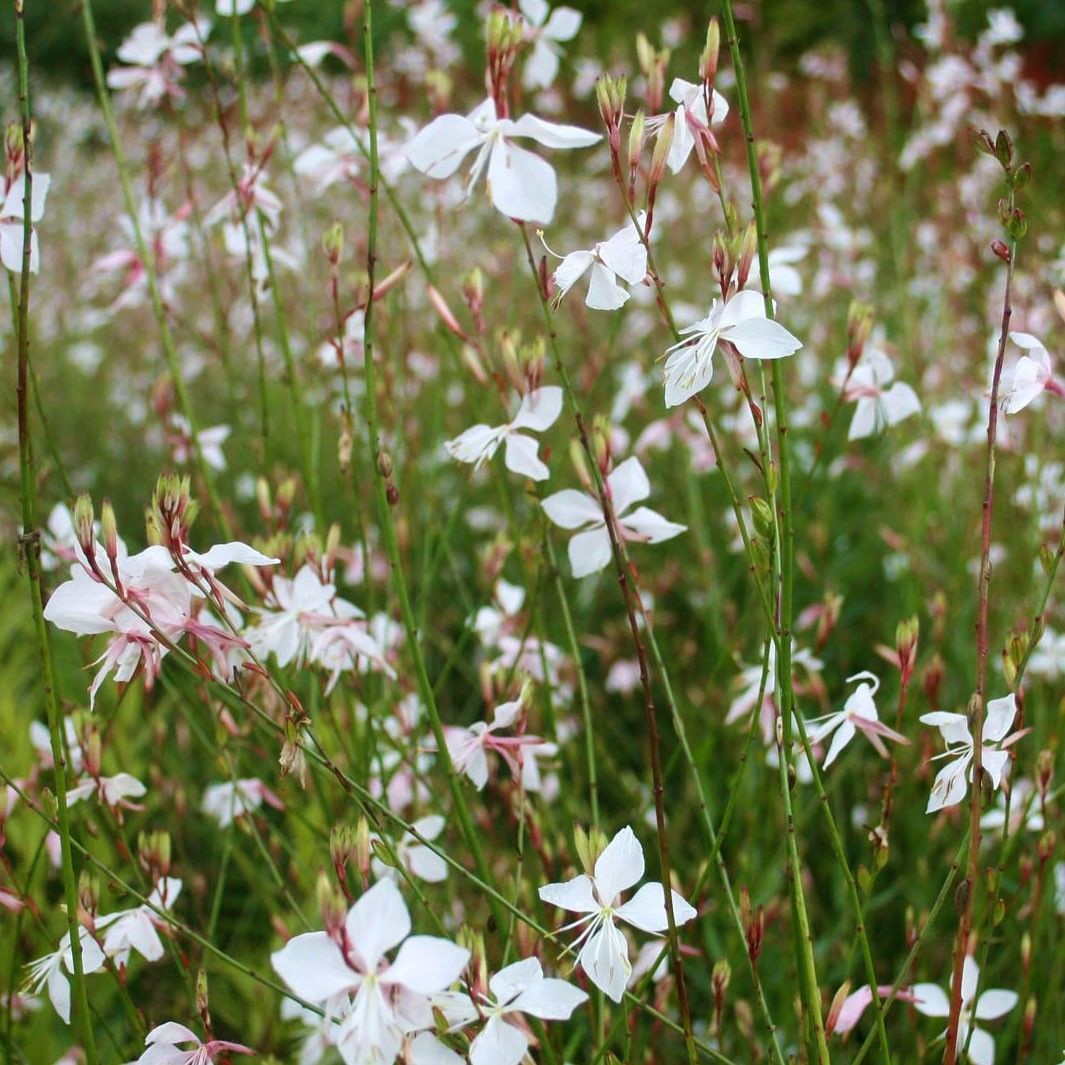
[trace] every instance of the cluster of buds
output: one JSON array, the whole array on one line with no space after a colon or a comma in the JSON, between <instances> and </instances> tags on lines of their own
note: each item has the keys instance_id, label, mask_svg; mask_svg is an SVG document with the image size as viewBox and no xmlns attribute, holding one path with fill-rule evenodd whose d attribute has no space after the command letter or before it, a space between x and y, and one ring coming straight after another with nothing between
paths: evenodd
<instances>
[{"instance_id":1,"label":"cluster of buds","mask_svg":"<svg viewBox=\"0 0 1065 1065\"><path fill-rule=\"evenodd\" d=\"M594 876L594 869L596 861L607 845L608 841L604 833L599 828L593 828L586 831L579 825L574 826L574 842L577 855L582 871L589 876Z\"/></svg>"},{"instance_id":2,"label":"cluster of buds","mask_svg":"<svg viewBox=\"0 0 1065 1065\"><path fill-rule=\"evenodd\" d=\"M739 894L740 914L749 956L753 966L756 966L762 949L765 927L765 911L762 906L752 907L749 891L745 886L741 886Z\"/></svg>"},{"instance_id":3,"label":"cluster of buds","mask_svg":"<svg viewBox=\"0 0 1065 1065\"><path fill-rule=\"evenodd\" d=\"M595 87L597 103L602 120L607 130L608 142L616 177L620 178L621 125L624 115L624 107L627 90L627 79L623 76L615 79L610 74L605 74L597 80Z\"/></svg>"},{"instance_id":4,"label":"cluster of buds","mask_svg":"<svg viewBox=\"0 0 1065 1065\"><path fill-rule=\"evenodd\" d=\"M287 527L297 490L297 483L294 477L287 477L279 484L275 491L271 492L270 482L264 477L258 477L256 484L256 499L264 528L274 531L281 531Z\"/></svg>"},{"instance_id":5,"label":"cluster of buds","mask_svg":"<svg viewBox=\"0 0 1065 1065\"><path fill-rule=\"evenodd\" d=\"M368 886L371 863L371 836L368 823L363 816L354 827L343 824L335 826L330 837L330 854L332 866L340 887L349 902L354 898L348 875L349 867L353 867L357 872L364 892Z\"/></svg>"},{"instance_id":6,"label":"cluster of buds","mask_svg":"<svg viewBox=\"0 0 1065 1065\"><path fill-rule=\"evenodd\" d=\"M7 187L11 185L23 171L25 166L25 142L24 131L21 123L11 123L5 129L5 156L6 166L5 175ZM31 144L32 145L35 126L31 126Z\"/></svg>"},{"instance_id":7,"label":"cluster of buds","mask_svg":"<svg viewBox=\"0 0 1065 1065\"><path fill-rule=\"evenodd\" d=\"M895 645L894 649L881 645L876 647L877 653L900 672L901 684L904 689L908 686L915 670L919 637L919 619L915 616L899 622L896 628Z\"/></svg>"},{"instance_id":8,"label":"cluster of buds","mask_svg":"<svg viewBox=\"0 0 1065 1065\"><path fill-rule=\"evenodd\" d=\"M180 557L189 541L189 532L198 512L198 504L192 499L190 481L188 475L164 474L159 479L146 518L148 542L162 544L175 556Z\"/></svg>"},{"instance_id":9,"label":"cluster of buds","mask_svg":"<svg viewBox=\"0 0 1065 1065\"><path fill-rule=\"evenodd\" d=\"M852 369L860 361L866 344L871 333L874 320L873 308L856 300L851 302L848 309L847 328L847 346L846 357L848 368Z\"/></svg>"},{"instance_id":10,"label":"cluster of buds","mask_svg":"<svg viewBox=\"0 0 1065 1065\"><path fill-rule=\"evenodd\" d=\"M120 598L124 593L118 560L119 542L116 519L112 505L107 498L103 501L99 526L97 526L91 497L84 493L76 500L73 515L74 532L87 570L98 582L114 586ZM103 537L103 546L110 573L105 575L102 570L97 548L97 534Z\"/></svg>"},{"instance_id":11,"label":"cluster of buds","mask_svg":"<svg viewBox=\"0 0 1065 1065\"><path fill-rule=\"evenodd\" d=\"M1038 615L1033 620L1031 629L1023 628L1011 633L1007 640L1002 652L1003 670L1008 685L1015 689L1021 676L1021 670L1025 666L1033 648L1039 643L1045 630L1045 621L1042 615Z\"/></svg>"},{"instance_id":12,"label":"cluster of buds","mask_svg":"<svg viewBox=\"0 0 1065 1065\"><path fill-rule=\"evenodd\" d=\"M155 883L169 875L171 864L171 837L164 829L138 833L138 860L149 882Z\"/></svg>"},{"instance_id":13,"label":"cluster of buds","mask_svg":"<svg viewBox=\"0 0 1065 1065\"><path fill-rule=\"evenodd\" d=\"M1010 193L1009 198L1000 200L998 207L999 219L1010 243L997 239L991 243L991 252L1005 263L1011 262L1012 254L1010 245L1018 242L1026 235L1028 226L1025 213L1014 204L1015 193L1026 187L1031 178L1031 165L1027 162L1016 165L1013 141L1007 131L1000 129L993 140L987 130L970 127L970 133L978 150L997 160L1003 170Z\"/></svg>"},{"instance_id":14,"label":"cluster of buds","mask_svg":"<svg viewBox=\"0 0 1065 1065\"><path fill-rule=\"evenodd\" d=\"M509 77L525 35L524 26L521 19L504 8L496 7L489 14L486 27L487 55L486 87L496 106L497 118L507 118L509 113L508 92Z\"/></svg>"}]
</instances>

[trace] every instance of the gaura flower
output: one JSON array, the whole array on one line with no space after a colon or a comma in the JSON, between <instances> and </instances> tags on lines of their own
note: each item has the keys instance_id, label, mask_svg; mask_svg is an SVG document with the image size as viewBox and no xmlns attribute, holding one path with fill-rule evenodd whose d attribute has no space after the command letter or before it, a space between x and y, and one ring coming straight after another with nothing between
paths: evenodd
<instances>
[{"instance_id":1,"label":"gaura flower","mask_svg":"<svg viewBox=\"0 0 1065 1065\"><path fill-rule=\"evenodd\" d=\"M459 976L470 957L467 950L439 937L411 935L411 920L403 899L392 879L379 880L353 904L335 938L325 931L300 934L270 956L274 968L291 990L312 1004L322 1004L327 1015L338 1019L337 1047L346 1065L390 1065L400 1053L405 1035L432 1029L434 1022L429 998L450 986ZM398 945L399 951L390 963L386 954Z\"/></svg>"},{"instance_id":2,"label":"gaura flower","mask_svg":"<svg viewBox=\"0 0 1065 1065\"><path fill-rule=\"evenodd\" d=\"M708 117L703 83L692 83L676 77L671 84L669 92L670 98L677 104L673 138L667 158L667 164L674 175L681 170L691 154L692 149L708 135L710 126L722 123L728 115L729 105L723 96L715 90L712 91L713 115Z\"/></svg>"},{"instance_id":3,"label":"gaura flower","mask_svg":"<svg viewBox=\"0 0 1065 1065\"><path fill-rule=\"evenodd\" d=\"M202 798L202 811L214 819L220 828L227 828L234 820L260 808L264 801L276 809L283 809L283 804L280 798L258 778L245 778L234 781L217 783L207 787Z\"/></svg>"},{"instance_id":4,"label":"gaura flower","mask_svg":"<svg viewBox=\"0 0 1065 1065\"><path fill-rule=\"evenodd\" d=\"M412 832L406 832L394 846L396 856L401 864L410 874L430 883L437 883L446 880L448 875L448 865L438 853L425 845L422 840L432 841L439 837L445 826L445 818L439 815L428 815L412 822ZM401 875L400 870L382 861L375 853L371 860L371 868L376 879L388 877L398 882ZM371 832L371 841L380 837Z\"/></svg>"},{"instance_id":5,"label":"gaura flower","mask_svg":"<svg viewBox=\"0 0 1065 1065\"><path fill-rule=\"evenodd\" d=\"M774 359L791 355L802 347L802 343L777 322L766 317L763 295L752 290L741 290L723 303L715 300L706 317L681 330L682 339L666 350L665 379L665 402L667 407L677 406L701 391L713 377L713 359L719 340L731 343L743 357L758 359Z\"/></svg>"},{"instance_id":6,"label":"gaura flower","mask_svg":"<svg viewBox=\"0 0 1065 1065\"><path fill-rule=\"evenodd\" d=\"M565 489L544 499L541 504L551 521L562 528L583 530L572 537L567 548L574 577L581 578L604 568L611 559L611 544L605 516L599 500L589 494L573 489ZM628 514L630 506L650 496L650 485L640 461L633 456L618 465L606 479L606 489L612 501L619 534L623 539L636 542L657 543L670 539L686 531L687 527L670 521L651 509L642 506Z\"/></svg>"},{"instance_id":7,"label":"gaura flower","mask_svg":"<svg viewBox=\"0 0 1065 1065\"><path fill-rule=\"evenodd\" d=\"M1009 339L1026 351L1012 367L1003 380L999 401L1004 414L1014 414L1024 409L1044 391L1052 391L1061 396L1065 390L1053 380L1049 353L1041 341L1031 334L1020 332L1010 332Z\"/></svg>"},{"instance_id":8,"label":"gaura flower","mask_svg":"<svg viewBox=\"0 0 1065 1065\"><path fill-rule=\"evenodd\" d=\"M967 791L967 784L972 778L972 765L974 754L974 742L966 715L942 710L920 716L921 722L938 728L948 749L934 758L951 760L937 773L926 809L928 814L961 802ZM1011 694L988 702L982 732L981 766L987 773L995 790L1000 786L1004 769L1009 757L1007 748L1026 734L1020 731L1006 738L1017 712L1015 694Z\"/></svg>"},{"instance_id":9,"label":"gaura flower","mask_svg":"<svg viewBox=\"0 0 1065 1065\"><path fill-rule=\"evenodd\" d=\"M903 744L909 744L909 740L900 733L880 722L874 698L880 683L878 678L869 671L863 671L847 678L848 684L858 681L858 686L846 699L843 709L810 721L814 727L809 730L808 738L811 745L820 743L829 736L834 735L822 767L827 769L860 729L882 757L888 757L882 737Z\"/></svg>"},{"instance_id":10,"label":"gaura flower","mask_svg":"<svg viewBox=\"0 0 1065 1065\"><path fill-rule=\"evenodd\" d=\"M238 1043L222 1040L211 1040L205 1043L190 1029L178 1022L170 1021L162 1024L150 1031L145 1039L146 1049L133 1065L209 1065L223 1052L251 1055L255 1052L250 1048ZM190 1048L182 1049L182 1044L192 1044Z\"/></svg>"},{"instance_id":11,"label":"gaura flower","mask_svg":"<svg viewBox=\"0 0 1065 1065\"><path fill-rule=\"evenodd\" d=\"M149 962L158 961L165 951L157 929L165 923L156 911L169 911L182 890L182 882L179 878L165 877L159 880L149 897L149 904L101 916L96 921L97 931L104 931L103 949L122 969L127 966L132 951L136 950Z\"/></svg>"},{"instance_id":12,"label":"gaura flower","mask_svg":"<svg viewBox=\"0 0 1065 1065\"><path fill-rule=\"evenodd\" d=\"M171 37L156 21L137 25L116 52L117 57L125 66L112 67L107 76L107 85L114 90L139 89L138 107L154 106L167 96L179 98L185 94L180 85L181 67L203 59L203 48L200 42L210 34L211 21L205 17L183 24Z\"/></svg>"},{"instance_id":13,"label":"gaura flower","mask_svg":"<svg viewBox=\"0 0 1065 1065\"><path fill-rule=\"evenodd\" d=\"M894 425L920 411L922 404L911 386L903 382L894 381L894 368L888 356L877 348L870 348L850 375L843 393L843 399L857 403L848 434L849 441L865 438Z\"/></svg>"},{"instance_id":14,"label":"gaura flower","mask_svg":"<svg viewBox=\"0 0 1065 1065\"><path fill-rule=\"evenodd\" d=\"M527 89L548 88L554 81L558 72L560 51L559 44L573 39L579 30L582 20L582 14L571 7L561 6L551 9L545 0L519 0L519 7L526 26L526 36L533 44L532 52L525 64L523 72L523 83Z\"/></svg>"},{"instance_id":15,"label":"gaura flower","mask_svg":"<svg viewBox=\"0 0 1065 1065\"><path fill-rule=\"evenodd\" d=\"M571 126L548 122L527 114L516 120L498 117L494 101L488 98L468 115L446 114L436 118L410 141L405 149L407 157L414 167L431 178L444 179L453 175L469 153L477 151L466 187L467 197L486 170L489 195L495 207L505 215L516 220L548 224L553 217L557 199L557 184L554 169L538 156L511 143L514 138L530 138L547 147L566 149L591 146L601 140L600 135Z\"/></svg>"},{"instance_id":16,"label":"gaura flower","mask_svg":"<svg viewBox=\"0 0 1065 1065\"><path fill-rule=\"evenodd\" d=\"M634 886L644 876L645 864L642 847L629 826L617 833L596 861L592 877L582 874L564 883L552 883L539 888L539 898L551 905L585 915L561 930L585 926L570 949L580 948L577 963L596 986L615 1002L621 1002L631 971L627 940L615 923L621 921L648 933L659 934L667 930L668 924L663 886L657 882L644 884L628 902L619 905L619 894ZM696 917L696 910L671 888L671 897L676 926L684 925Z\"/></svg>"},{"instance_id":17,"label":"gaura flower","mask_svg":"<svg viewBox=\"0 0 1065 1065\"><path fill-rule=\"evenodd\" d=\"M618 283L619 278L631 285L641 284L647 274L647 253L636 226L631 221L606 241L597 243L592 249L573 252L565 256L553 275L557 291L556 302L560 302L575 283L590 270L590 282L585 304L592 309L611 310L618 309L628 301L631 294ZM642 231L646 223L646 212L641 212L638 219Z\"/></svg>"},{"instance_id":18,"label":"gaura flower","mask_svg":"<svg viewBox=\"0 0 1065 1065\"><path fill-rule=\"evenodd\" d=\"M994 1040L989 1033L976 1026L975 1021L995 1020L1003 1016L1015 1007L1019 997L1014 991L1002 989L990 989L977 994L979 983L979 968L972 956L964 958L961 982L961 1008L958 1031L958 1048L969 1043L969 1060L975 1065L994 1065ZM919 983L912 986L914 1008L923 1015L946 1019L950 1013L950 996L936 984Z\"/></svg>"},{"instance_id":19,"label":"gaura flower","mask_svg":"<svg viewBox=\"0 0 1065 1065\"><path fill-rule=\"evenodd\" d=\"M538 457L538 442L519 430L542 432L550 428L558 418L562 407L562 389L556 386L544 386L525 395L514 418L507 424L493 427L483 424L474 425L455 438L444 443L447 454L458 461L473 465L478 469L493 457L501 442L505 444L504 462L508 469L536 481L546 480L549 476L549 469Z\"/></svg>"},{"instance_id":20,"label":"gaura flower","mask_svg":"<svg viewBox=\"0 0 1065 1065\"><path fill-rule=\"evenodd\" d=\"M130 774L124 771L110 777L86 775L67 791L67 801L70 806L95 794L99 801L113 810L118 808L137 809L141 808L128 800L142 797L146 792L145 785Z\"/></svg>"},{"instance_id":21,"label":"gaura flower","mask_svg":"<svg viewBox=\"0 0 1065 1065\"><path fill-rule=\"evenodd\" d=\"M462 992L444 992L433 997L432 1004L443 1013L451 1031L456 1031L482 1020L484 1026L471 1043L468 1054L471 1065L519 1065L524 1059L532 1039L523 1014L546 1020L568 1020L576 1008L587 1000L587 994L562 979L544 977L540 961L533 957L508 965L489 979L487 988L474 988L474 998Z\"/></svg>"},{"instance_id":22,"label":"gaura flower","mask_svg":"<svg viewBox=\"0 0 1065 1065\"><path fill-rule=\"evenodd\" d=\"M25 177L24 172L7 186L0 212L0 263L12 273L21 273L24 253L24 213ZM49 174L34 172L32 176L31 202L30 259L29 269L31 273L37 273L39 268L39 251L36 230L32 227L42 220L51 178Z\"/></svg>"},{"instance_id":23,"label":"gaura flower","mask_svg":"<svg viewBox=\"0 0 1065 1065\"><path fill-rule=\"evenodd\" d=\"M67 974L74 971L71 937L68 931L61 939L57 950L30 963L27 967L26 989L32 994L37 994L46 987L50 999L57 1013L66 1024L70 1024L70 986ZM95 939L84 927L79 927L78 933L80 939L82 970L85 975L90 975L104 967L106 960L104 953Z\"/></svg>"}]
</instances>

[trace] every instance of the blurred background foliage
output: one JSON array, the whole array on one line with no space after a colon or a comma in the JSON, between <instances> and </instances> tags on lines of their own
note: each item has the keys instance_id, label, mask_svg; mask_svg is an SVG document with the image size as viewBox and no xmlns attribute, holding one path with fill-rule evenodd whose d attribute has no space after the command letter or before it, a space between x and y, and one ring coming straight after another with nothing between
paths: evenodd
<instances>
[{"instance_id":1,"label":"blurred background foliage","mask_svg":"<svg viewBox=\"0 0 1065 1065\"><path fill-rule=\"evenodd\" d=\"M911 31L927 15L924 0L755 0L737 5L737 13L748 29L746 45L760 58L779 66L815 47L834 44L846 50L857 83L871 76L878 20ZM639 28L653 38L655 28L671 21L690 22L695 29L679 52L696 52L701 43L703 22L720 7L717 3L684 3L677 0L566 0L584 14L581 53L604 56L627 52ZM35 69L56 78L90 87L91 73L84 44L77 0L26 0L27 27ZM974 37L986 23L988 10L1010 6L1024 27L1032 77L1065 65L1065 2L1059 0L962 0L948 5L960 33ZM323 38L344 41L358 22L359 0L296 0L277 5L283 23L303 41ZM105 56L111 54L133 26L151 17L151 0L95 0L94 11ZM481 46L480 0L444 0L460 21L458 37L473 57ZM383 38L404 27L403 0L379 1L378 28ZM13 49L14 30L11 5L0 6L0 38ZM213 3L199 5L206 13L213 13Z\"/></svg>"}]
</instances>

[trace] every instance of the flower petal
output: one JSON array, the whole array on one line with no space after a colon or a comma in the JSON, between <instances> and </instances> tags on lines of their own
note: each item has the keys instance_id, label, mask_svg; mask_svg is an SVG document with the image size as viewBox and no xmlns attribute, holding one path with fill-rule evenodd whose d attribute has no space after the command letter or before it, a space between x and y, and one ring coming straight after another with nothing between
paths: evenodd
<instances>
[{"instance_id":1,"label":"flower petal","mask_svg":"<svg viewBox=\"0 0 1065 1065\"><path fill-rule=\"evenodd\" d=\"M324 931L296 935L279 950L271 953L271 964L282 980L299 996L316 1004L350 989L357 984L359 977L346 963L338 946Z\"/></svg>"},{"instance_id":2,"label":"flower petal","mask_svg":"<svg viewBox=\"0 0 1065 1065\"><path fill-rule=\"evenodd\" d=\"M505 439L505 464L507 469L536 481L542 481L548 479L550 475L549 469L538 457L539 444L534 438L511 432Z\"/></svg>"},{"instance_id":3,"label":"flower petal","mask_svg":"<svg viewBox=\"0 0 1065 1065\"><path fill-rule=\"evenodd\" d=\"M469 959L470 951L442 938L415 934L404 941L393 963L381 977L381 983L408 988L422 995L429 995L442 991L457 980Z\"/></svg>"},{"instance_id":4,"label":"flower petal","mask_svg":"<svg viewBox=\"0 0 1065 1065\"><path fill-rule=\"evenodd\" d=\"M635 456L631 456L616 467L607 478L607 482L616 515L621 516L633 504L647 498L650 494L650 483L639 459Z\"/></svg>"},{"instance_id":5,"label":"flower petal","mask_svg":"<svg viewBox=\"0 0 1065 1065\"><path fill-rule=\"evenodd\" d=\"M584 943L577 961L595 986L617 1004L622 1001L631 971L631 964L628 957L628 945L624 936L610 920L606 920Z\"/></svg>"},{"instance_id":6,"label":"flower petal","mask_svg":"<svg viewBox=\"0 0 1065 1065\"><path fill-rule=\"evenodd\" d=\"M644 877L645 863L642 846L630 827L626 826L617 833L596 860L594 871L595 886L599 898L604 905L610 905L618 894L633 886Z\"/></svg>"},{"instance_id":7,"label":"flower petal","mask_svg":"<svg viewBox=\"0 0 1065 1065\"><path fill-rule=\"evenodd\" d=\"M593 882L587 875L581 874L566 882L548 884L540 887L538 893L541 900L551 905L576 913L595 913L601 908L593 893Z\"/></svg>"},{"instance_id":8,"label":"flower petal","mask_svg":"<svg viewBox=\"0 0 1065 1065\"><path fill-rule=\"evenodd\" d=\"M436 118L425 127L406 145L404 152L410 162L416 169L430 177L440 179L450 177L459 167L466 155L482 143L484 136L467 117L455 114L445 114Z\"/></svg>"},{"instance_id":9,"label":"flower petal","mask_svg":"<svg viewBox=\"0 0 1065 1065\"><path fill-rule=\"evenodd\" d=\"M651 882L643 885L633 897L616 911L618 918L644 931L652 933L660 933L667 930L668 924L663 886L657 882ZM688 922L697 916L697 911L675 891L670 891L675 921L678 927Z\"/></svg>"},{"instance_id":10,"label":"flower petal","mask_svg":"<svg viewBox=\"0 0 1065 1065\"><path fill-rule=\"evenodd\" d=\"M358 899L349 911L345 923L345 928L351 945L369 970L375 970L383 955L404 940L411 932L411 923L408 910L401 894L393 881L387 878L378 882Z\"/></svg>"},{"instance_id":11,"label":"flower petal","mask_svg":"<svg viewBox=\"0 0 1065 1065\"><path fill-rule=\"evenodd\" d=\"M605 525L575 534L568 544L568 553L573 577L579 579L601 570L610 562L612 550L609 534Z\"/></svg>"},{"instance_id":12,"label":"flower petal","mask_svg":"<svg viewBox=\"0 0 1065 1065\"><path fill-rule=\"evenodd\" d=\"M563 392L559 386L544 386L527 394L523 399L516 415L510 424L510 429L528 429L542 432L550 428L558 418L562 410Z\"/></svg>"},{"instance_id":13,"label":"flower petal","mask_svg":"<svg viewBox=\"0 0 1065 1065\"><path fill-rule=\"evenodd\" d=\"M546 225L552 220L557 200L557 183L555 173L551 165L537 155L500 139L492 148L488 169L488 181L489 195L494 206L507 217L520 221L536 222Z\"/></svg>"},{"instance_id":14,"label":"flower petal","mask_svg":"<svg viewBox=\"0 0 1065 1065\"><path fill-rule=\"evenodd\" d=\"M552 522L563 529L576 529L589 524L603 525L604 520L602 511L597 501L587 494L573 489L564 489L542 500L543 508Z\"/></svg>"}]
</instances>

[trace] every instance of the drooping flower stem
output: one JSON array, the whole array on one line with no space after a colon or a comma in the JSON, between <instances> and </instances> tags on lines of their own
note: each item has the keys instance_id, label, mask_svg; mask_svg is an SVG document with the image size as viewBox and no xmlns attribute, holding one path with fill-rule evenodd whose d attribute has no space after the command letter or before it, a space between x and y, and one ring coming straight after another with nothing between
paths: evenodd
<instances>
[{"instance_id":1,"label":"drooping flower stem","mask_svg":"<svg viewBox=\"0 0 1065 1065\"><path fill-rule=\"evenodd\" d=\"M92 0L84 0L81 5L83 30L90 59L97 96L106 125L124 202L138 256L143 266L152 309L160 334L160 340L181 413L188 425L192 452L218 527L228 540L232 538L230 523L219 498L210 467L204 458L190 399L182 374L180 361L159 286L154 255L145 238L133 193L128 163L122 146L107 87L97 43Z\"/></svg>"},{"instance_id":2,"label":"drooping flower stem","mask_svg":"<svg viewBox=\"0 0 1065 1065\"><path fill-rule=\"evenodd\" d=\"M944 1065L953 1065L958 1058L959 1022L962 1003L962 973L972 927L974 897L978 881L981 839L983 730L986 707L986 668L988 653L988 629L991 564L990 560L1000 385L1012 311L1012 290L1018 239L1011 235L1006 260L1006 275L999 337L993 373L987 424L981 527L981 545L976 628L976 647L977 653L975 690L969 706L969 728L973 738L972 785L969 796L969 856L954 952L950 1008L944 1057ZM1010 170L1007 169L1008 197L1008 214L1014 211L1015 189Z\"/></svg>"},{"instance_id":3,"label":"drooping flower stem","mask_svg":"<svg viewBox=\"0 0 1065 1065\"><path fill-rule=\"evenodd\" d=\"M30 594L34 630L40 655L43 693L47 716L53 764L66 919L70 943L75 1020L88 1065L95 1065L98 1061L83 969L78 894L72 849L66 786L66 761L63 744L63 723L57 699L51 646L44 619L40 554L42 537L37 525L36 485L31 435L29 401L30 374L29 305L32 240L32 122L29 89L29 70L23 0L15 0L19 100L21 110L24 166L23 249L16 316L17 356L17 406L21 507L20 552L26 568Z\"/></svg>"},{"instance_id":4,"label":"drooping flower stem","mask_svg":"<svg viewBox=\"0 0 1065 1065\"><path fill-rule=\"evenodd\" d=\"M389 494L396 491L392 483L391 458L382 448L377 408L374 344L375 278L378 237L379 172L378 153L377 96L374 75L372 0L366 0L363 29L368 101L370 187L367 232L367 293L364 326L363 362L365 382L365 413L376 497L383 541L389 561L391 581L399 602L409 652L413 662L418 690L427 711L437 747L437 755L447 776L449 788L463 835L481 879L490 884L492 877L462 787L462 780L450 758L432 684L428 676L404 574ZM505 913L492 899L497 926L506 927Z\"/></svg>"},{"instance_id":5,"label":"drooping flower stem","mask_svg":"<svg viewBox=\"0 0 1065 1065\"><path fill-rule=\"evenodd\" d=\"M551 309L543 289L527 227L519 221L518 225L544 318L550 346L568 405L574 418L581 446L590 469L610 540L613 559L637 658L646 714L659 856L672 965L689 1061L693 1065L697 1060L690 1010L680 951L672 897L671 866L664 803L664 790L656 705L651 687L647 653L636 616L643 608L633 599L640 594L631 586L628 561L619 532L611 498L592 446L584 418L559 348Z\"/></svg>"}]
</instances>

